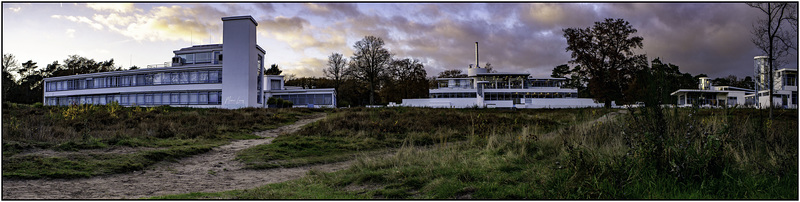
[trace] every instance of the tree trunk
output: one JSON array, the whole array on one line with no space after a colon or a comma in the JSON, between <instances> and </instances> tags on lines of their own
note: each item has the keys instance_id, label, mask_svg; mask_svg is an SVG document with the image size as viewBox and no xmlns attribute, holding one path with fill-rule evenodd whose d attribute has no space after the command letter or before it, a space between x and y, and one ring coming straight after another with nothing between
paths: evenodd
<instances>
[{"instance_id":1,"label":"tree trunk","mask_svg":"<svg viewBox=\"0 0 800 202\"><path fill-rule=\"evenodd\" d=\"M610 109L611 107L611 99L609 98L605 98L604 102L604 106L606 109Z\"/></svg>"}]
</instances>

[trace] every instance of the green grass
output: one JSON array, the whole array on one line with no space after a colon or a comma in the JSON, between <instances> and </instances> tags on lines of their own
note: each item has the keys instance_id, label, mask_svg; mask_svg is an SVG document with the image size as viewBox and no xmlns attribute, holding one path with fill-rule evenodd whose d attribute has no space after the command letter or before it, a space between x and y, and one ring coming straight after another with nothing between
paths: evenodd
<instances>
[{"instance_id":1,"label":"green grass","mask_svg":"<svg viewBox=\"0 0 800 202\"><path fill-rule=\"evenodd\" d=\"M265 130L293 123L300 117L325 111L313 109L267 109L247 108L234 110L220 109L157 107L123 107L116 105L76 105L63 107L57 106L24 105L3 102L2 133L3 177L32 178L76 178L141 170L160 161L176 159L207 152L212 148L233 140L261 138L250 133ZM90 154L80 151L115 148L116 147L142 148L141 151L130 154ZM21 155L27 150L51 150L57 152L74 152L68 155L47 156L41 155Z\"/></svg>"},{"instance_id":2,"label":"green grass","mask_svg":"<svg viewBox=\"0 0 800 202\"><path fill-rule=\"evenodd\" d=\"M404 142L409 141L416 145L429 145L446 142L464 141L470 136L485 136L493 130L504 131L515 131L525 127L542 132L547 132L584 118L604 114L605 110L598 109L584 110L569 109L565 110L497 110L485 109L481 110L469 109L454 110L450 109L423 109L422 108L385 108L373 110L362 108L346 110L331 115L325 119L309 125L296 133L277 137L272 144L254 146L240 152L236 158L245 163L248 168L262 169L280 167L293 167L311 164L326 163L349 160L363 152L373 152L399 148Z\"/></svg>"},{"instance_id":3,"label":"green grass","mask_svg":"<svg viewBox=\"0 0 800 202\"><path fill-rule=\"evenodd\" d=\"M362 109L340 112L339 116L354 118L338 120L336 115L326 121L342 127L328 130L325 121L306 129L318 131L317 135L305 134L305 136L353 138L322 147L299 147L311 150L334 151L329 155L314 153L318 157L337 155L336 146L352 145L360 139L372 138L379 133L385 136L403 138L394 155L356 155L355 163L348 169L331 173L311 172L303 178L246 190L154 197L161 199L217 198L222 199L324 199L335 198L358 199L364 198L413 199L737 199L797 199L797 110L779 110L775 120L768 121L761 118L761 112L753 109L663 109L660 115L653 110L635 109L613 120L586 125L574 123L594 119L608 111L574 110L523 110L517 111L412 109L400 108L395 109ZM469 117L477 117L477 113L502 121L480 131L481 121L470 121ZM396 133L378 132L387 126L405 120L415 120L420 125L406 125L401 129L387 129ZM426 122L434 122L440 130L428 131L426 138L417 141L409 134L424 134ZM548 125L526 121L512 121L531 116L551 120ZM460 122L445 124L436 120L455 116ZM454 130L446 142L438 132ZM285 158L307 158L302 155L287 154ZM309 138L294 141L312 141L319 139ZM415 113L432 115L428 119ZM368 127L372 120L377 127ZM291 146L278 147L292 150Z\"/></svg>"}]
</instances>

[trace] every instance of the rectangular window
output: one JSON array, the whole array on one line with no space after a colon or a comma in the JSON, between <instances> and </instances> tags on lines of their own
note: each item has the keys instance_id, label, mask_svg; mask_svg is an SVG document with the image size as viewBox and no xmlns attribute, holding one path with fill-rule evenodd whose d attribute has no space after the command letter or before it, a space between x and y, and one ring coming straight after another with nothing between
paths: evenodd
<instances>
[{"instance_id":1,"label":"rectangular window","mask_svg":"<svg viewBox=\"0 0 800 202\"><path fill-rule=\"evenodd\" d=\"M121 95L120 96L120 104L123 105L128 105L130 104L128 98L129 98L128 94L123 94Z\"/></svg>"},{"instance_id":2,"label":"rectangular window","mask_svg":"<svg viewBox=\"0 0 800 202\"><path fill-rule=\"evenodd\" d=\"M199 82L198 76L198 72L196 71L191 71L193 72L189 72L189 83L199 83L198 80Z\"/></svg>"},{"instance_id":3,"label":"rectangular window","mask_svg":"<svg viewBox=\"0 0 800 202\"><path fill-rule=\"evenodd\" d=\"M193 93L189 93L189 104L193 104L194 105L198 104L198 93L196 92L191 92Z\"/></svg>"},{"instance_id":4,"label":"rectangular window","mask_svg":"<svg viewBox=\"0 0 800 202\"><path fill-rule=\"evenodd\" d=\"M281 84L280 80L271 80L270 83L270 89L273 90L280 90L281 88Z\"/></svg>"},{"instance_id":5,"label":"rectangular window","mask_svg":"<svg viewBox=\"0 0 800 202\"><path fill-rule=\"evenodd\" d=\"M198 82L199 83L208 83L208 71L201 71L197 74L199 75Z\"/></svg>"},{"instance_id":6,"label":"rectangular window","mask_svg":"<svg viewBox=\"0 0 800 202\"><path fill-rule=\"evenodd\" d=\"M130 86L131 82L130 80L130 76L121 76L121 82L120 86Z\"/></svg>"},{"instance_id":7,"label":"rectangular window","mask_svg":"<svg viewBox=\"0 0 800 202\"><path fill-rule=\"evenodd\" d=\"M199 96L198 99L200 101L197 103L203 105L208 104L208 99L209 93L207 92L200 92L198 96Z\"/></svg>"},{"instance_id":8,"label":"rectangular window","mask_svg":"<svg viewBox=\"0 0 800 202\"><path fill-rule=\"evenodd\" d=\"M219 77L219 71L213 70L209 72L209 83L220 83L218 82L216 81L218 80L222 80Z\"/></svg>"},{"instance_id":9,"label":"rectangular window","mask_svg":"<svg viewBox=\"0 0 800 202\"><path fill-rule=\"evenodd\" d=\"M188 72L180 72L179 77L180 75L180 84L187 84L188 82Z\"/></svg>"},{"instance_id":10,"label":"rectangular window","mask_svg":"<svg viewBox=\"0 0 800 202\"><path fill-rule=\"evenodd\" d=\"M153 95L154 94L145 94L145 97L144 104L148 105L152 105L154 104Z\"/></svg>"},{"instance_id":11,"label":"rectangular window","mask_svg":"<svg viewBox=\"0 0 800 202\"><path fill-rule=\"evenodd\" d=\"M194 64L195 62L194 54L190 54L192 53L188 54L183 54L177 55L183 59L184 64Z\"/></svg>"},{"instance_id":12,"label":"rectangular window","mask_svg":"<svg viewBox=\"0 0 800 202\"><path fill-rule=\"evenodd\" d=\"M161 85L162 81L162 77L163 73L156 73L154 74L153 75L153 85Z\"/></svg>"},{"instance_id":13,"label":"rectangular window","mask_svg":"<svg viewBox=\"0 0 800 202\"><path fill-rule=\"evenodd\" d=\"M145 75L138 74L140 75L136 75L136 85L138 86L142 86L146 84L145 79Z\"/></svg>"},{"instance_id":14,"label":"rectangular window","mask_svg":"<svg viewBox=\"0 0 800 202\"><path fill-rule=\"evenodd\" d=\"M162 93L161 96L161 104L165 105L169 105L170 103L170 93Z\"/></svg>"},{"instance_id":15,"label":"rectangular window","mask_svg":"<svg viewBox=\"0 0 800 202\"><path fill-rule=\"evenodd\" d=\"M180 93L180 103L184 105L189 104L189 98L188 93Z\"/></svg>"},{"instance_id":16,"label":"rectangular window","mask_svg":"<svg viewBox=\"0 0 800 202\"><path fill-rule=\"evenodd\" d=\"M136 94L136 103L134 104L139 105L144 105L145 103L145 98L144 100L145 94Z\"/></svg>"},{"instance_id":17,"label":"rectangular window","mask_svg":"<svg viewBox=\"0 0 800 202\"><path fill-rule=\"evenodd\" d=\"M171 84L180 84L179 79L180 81L179 77L179 73L175 72L174 72L172 73L171 74Z\"/></svg>"},{"instance_id":18,"label":"rectangular window","mask_svg":"<svg viewBox=\"0 0 800 202\"><path fill-rule=\"evenodd\" d=\"M195 63L210 63L212 60L212 53L210 52L204 52L202 53L195 53Z\"/></svg>"},{"instance_id":19,"label":"rectangular window","mask_svg":"<svg viewBox=\"0 0 800 202\"><path fill-rule=\"evenodd\" d=\"M178 93L171 93L171 103L172 105L176 105L180 104L180 96L179 98L180 94Z\"/></svg>"},{"instance_id":20,"label":"rectangular window","mask_svg":"<svg viewBox=\"0 0 800 202\"><path fill-rule=\"evenodd\" d=\"M220 104L221 97L220 92L209 92L208 100L209 104Z\"/></svg>"},{"instance_id":21,"label":"rectangular window","mask_svg":"<svg viewBox=\"0 0 800 202\"><path fill-rule=\"evenodd\" d=\"M221 60L220 53L219 51L215 51L214 53L213 51L213 58L212 58L214 62L214 64L221 64Z\"/></svg>"},{"instance_id":22,"label":"rectangular window","mask_svg":"<svg viewBox=\"0 0 800 202\"><path fill-rule=\"evenodd\" d=\"M154 77L153 74L146 74L145 77L145 85L153 85L154 81Z\"/></svg>"}]
</instances>

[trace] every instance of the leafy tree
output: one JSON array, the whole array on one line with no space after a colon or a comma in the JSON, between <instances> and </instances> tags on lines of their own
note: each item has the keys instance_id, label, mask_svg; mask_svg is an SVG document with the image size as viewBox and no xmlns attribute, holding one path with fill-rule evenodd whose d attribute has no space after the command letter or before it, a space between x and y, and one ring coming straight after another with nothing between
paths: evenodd
<instances>
[{"instance_id":1,"label":"leafy tree","mask_svg":"<svg viewBox=\"0 0 800 202\"><path fill-rule=\"evenodd\" d=\"M566 82L562 86L565 88L573 88L578 90L578 97L591 97L585 86L586 81L585 76L581 75L580 64L572 69L571 70L567 64L563 64L558 66L557 66L552 70L551 77L556 78L567 78Z\"/></svg>"},{"instance_id":2,"label":"leafy tree","mask_svg":"<svg viewBox=\"0 0 800 202\"><path fill-rule=\"evenodd\" d=\"M327 67L323 71L324 75L334 81L334 88L337 93L336 95L336 99L339 100L339 89L344 78L345 69L348 61L344 58L342 54L338 53L332 53L328 58Z\"/></svg>"},{"instance_id":3,"label":"leafy tree","mask_svg":"<svg viewBox=\"0 0 800 202\"><path fill-rule=\"evenodd\" d=\"M646 58L642 55L635 55L633 49L642 47L643 38L638 36L630 36L638 31L632 28L629 23L621 19L606 19L602 22L595 22L595 26L588 28L568 28L563 30L568 45L566 50L570 52L572 59L569 63L581 65L580 73L589 77L587 87L595 98L604 102L606 108L610 108L612 99L619 101L623 96L623 90L627 89L628 81L633 78L636 69L640 69L642 63L646 64Z\"/></svg>"},{"instance_id":4,"label":"leafy tree","mask_svg":"<svg viewBox=\"0 0 800 202\"><path fill-rule=\"evenodd\" d=\"M462 73L462 70L454 69L450 70L446 70L442 72L440 72L436 78L465 78L469 77L467 75Z\"/></svg>"},{"instance_id":5,"label":"leafy tree","mask_svg":"<svg viewBox=\"0 0 800 202\"><path fill-rule=\"evenodd\" d=\"M766 18L762 18L753 24L752 34L754 35L752 39L753 43L765 54L771 59L768 60L769 68L769 96L771 98L774 90L773 71L777 65L776 61L780 62L785 57L789 54L792 49L796 51L798 47L791 41L796 38L797 31L797 3L768 3L748 3L749 6L758 9L764 14ZM770 107L770 120L773 116L772 107ZM773 99L769 99L769 106L773 106Z\"/></svg>"},{"instance_id":6,"label":"leafy tree","mask_svg":"<svg viewBox=\"0 0 800 202\"><path fill-rule=\"evenodd\" d=\"M375 91L379 88L380 80L384 75L385 71L391 62L391 55L387 49L382 46L384 46L384 42L381 38L372 36L367 36L354 44L355 51L348 68L347 73L357 79L366 83L367 83L369 91L369 104L373 105L375 100L374 97Z\"/></svg>"},{"instance_id":7,"label":"leafy tree","mask_svg":"<svg viewBox=\"0 0 800 202\"><path fill-rule=\"evenodd\" d=\"M272 64L269 69L268 69L263 73L266 75L280 75L282 72L282 70L280 70L278 65L276 64Z\"/></svg>"},{"instance_id":8,"label":"leafy tree","mask_svg":"<svg viewBox=\"0 0 800 202\"><path fill-rule=\"evenodd\" d=\"M400 102L406 98L415 98L426 97L428 94L428 87L427 74L422 64L417 59L407 59L393 60L387 70L385 79L384 80L386 83L385 87L381 89L381 97L384 102Z\"/></svg>"}]
</instances>

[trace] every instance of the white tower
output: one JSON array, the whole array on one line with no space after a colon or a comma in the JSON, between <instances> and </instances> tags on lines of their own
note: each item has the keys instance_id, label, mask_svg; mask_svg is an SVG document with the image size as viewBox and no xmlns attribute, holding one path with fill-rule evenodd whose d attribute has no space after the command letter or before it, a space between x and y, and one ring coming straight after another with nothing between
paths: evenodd
<instances>
[{"instance_id":1,"label":"white tower","mask_svg":"<svg viewBox=\"0 0 800 202\"><path fill-rule=\"evenodd\" d=\"M250 16L235 16L231 17L223 17L223 65L222 73L223 77L222 86L222 107L231 109L247 107L256 107L261 105L257 103L258 95L258 79L260 70L259 61L263 66L263 56L263 52L257 48L256 37L256 30L257 22Z\"/></svg>"}]
</instances>

